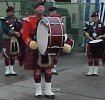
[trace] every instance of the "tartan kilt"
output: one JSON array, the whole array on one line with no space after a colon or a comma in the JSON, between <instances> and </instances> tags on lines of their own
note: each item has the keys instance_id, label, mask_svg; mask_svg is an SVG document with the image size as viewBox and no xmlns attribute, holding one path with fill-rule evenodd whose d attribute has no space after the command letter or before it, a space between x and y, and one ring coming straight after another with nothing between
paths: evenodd
<instances>
[{"instance_id":1,"label":"tartan kilt","mask_svg":"<svg viewBox=\"0 0 105 100\"><path fill-rule=\"evenodd\" d=\"M33 50L28 47L26 47L25 59L24 64L24 69L29 70L35 70L36 67L38 67L38 63L37 65L39 55L38 54L38 50Z\"/></svg>"},{"instance_id":2,"label":"tartan kilt","mask_svg":"<svg viewBox=\"0 0 105 100\"><path fill-rule=\"evenodd\" d=\"M2 48L5 48L6 49L5 53L7 54L5 55L12 56L16 56L17 54L14 55L10 54L10 45L11 39L3 39L2 42ZM3 55L5 58L4 52Z\"/></svg>"},{"instance_id":3,"label":"tartan kilt","mask_svg":"<svg viewBox=\"0 0 105 100\"><path fill-rule=\"evenodd\" d=\"M3 39L2 42L2 48L5 48L6 50L6 54L9 55L10 55L10 39Z\"/></svg>"},{"instance_id":4,"label":"tartan kilt","mask_svg":"<svg viewBox=\"0 0 105 100\"><path fill-rule=\"evenodd\" d=\"M17 58L19 62L19 64L20 66L24 65L25 55L25 44L23 40L22 39L21 37L19 40L18 38L19 46L19 55L18 53Z\"/></svg>"},{"instance_id":5,"label":"tartan kilt","mask_svg":"<svg viewBox=\"0 0 105 100\"><path fill-rule=\"evenodd\" d=\"M102 49L101 51L103 52L103 54L99 55L101 54L98 55L97 53L95 54L93 54L93 48L92 50L93 47L88 44L87 47L87 57L90 58L96 58L103 59L104 55L104 53ZM98 52L100 52L99 50Z\"/></svg>"},{"instance_id":6,"label":"tartan kilt","mask_svg":"<svg viewBox=\"0 0 105 100\"><path fill-rule=\"evenodd\" d=\"M93 58L92 55L91 49L89 45L88 44L86 48L87 54L88 59L89 58Z\"/></svg>"},{"instance_id":7,"label":"tartan kilt","mask_svg":"<svg viewBox=\"0 0 105 100\"><path fill-rule=\"evenodd\" d=\"M45 64L39 63L41 64L38 63L40 58L42 57L39 55L38 49L34 50L33 50L28 47L26 47L26 51L24 65L24 69L29 70L35 70L39 69L42 70L47 69L51 69L52 68L52 64L48 65L47 63ZM46 59L45 58L45 60L46 60ZM52 63L52 60L51 61ZM44 66L46 67L43 67Z\"/></svg>"}]
</instances>

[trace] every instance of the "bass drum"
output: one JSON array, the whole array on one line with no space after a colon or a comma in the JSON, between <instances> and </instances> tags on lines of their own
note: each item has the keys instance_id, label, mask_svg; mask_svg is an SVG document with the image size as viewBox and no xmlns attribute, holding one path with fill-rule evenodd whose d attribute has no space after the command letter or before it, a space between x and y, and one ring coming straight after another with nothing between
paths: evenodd
<instances>
[{"instance_id":1,"label":"bass drum","mask_svg":"<svg viewBox=\"0 0 105 100\"><path fill-rule=\"evenodd\" d=\"M60 54L61 50L62 51L64 44L64 38L65 40L64 33L65 35L64 29L64 25L61 21L61 18L55 17L44 17L39 21L37 29L37 38L38 48L39 52L43 55L47 54L54 55Z\"/></svg>"}]
</instances>

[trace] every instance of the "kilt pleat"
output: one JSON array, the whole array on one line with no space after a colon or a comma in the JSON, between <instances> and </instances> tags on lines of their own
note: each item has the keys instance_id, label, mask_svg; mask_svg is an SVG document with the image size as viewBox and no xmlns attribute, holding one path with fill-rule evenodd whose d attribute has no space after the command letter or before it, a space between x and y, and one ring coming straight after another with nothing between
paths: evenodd
<instances>
[{"instance_id":1,"label":"kilt pleat","mask_svg":"<svg viewBox=\"0 0 105 100\"><path fill-rule=\"evenodd\" d=\"M5 48L6 49L6 53L9 57L10 53L10 39L3 39L2 42L2 48Z\"/></svg>"},{"instance_id":2,"label":"kilt pleat","mask_svg":"<svg viewBox=\"0 0 105 100\"><path fill-rule=\"evenodd\" d=\"M26 52L25 57L24 68L28 70L35 70L36 68L34 67L38 67L38 63L37 65L39 55L38 54L38 50L33 50L27 47L26 48Z\"/></svg>"}]
</instances>

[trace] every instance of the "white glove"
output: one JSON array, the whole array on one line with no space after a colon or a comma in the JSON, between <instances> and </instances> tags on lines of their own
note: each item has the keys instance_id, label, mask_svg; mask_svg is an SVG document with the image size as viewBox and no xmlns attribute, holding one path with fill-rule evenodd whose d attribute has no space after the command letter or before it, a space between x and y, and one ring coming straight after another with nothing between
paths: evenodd
<instances>
[{"instance_id":1,"label":"white glove","mask_svg":"<svg viewBox=\"0 0 105 100\"><path fill-rule=\"evenodd\" d=\"M33 50L37 49L38 45L37 45L36 41L32 41L29 43L29 47Z\"/></svg>"}]
</instances>

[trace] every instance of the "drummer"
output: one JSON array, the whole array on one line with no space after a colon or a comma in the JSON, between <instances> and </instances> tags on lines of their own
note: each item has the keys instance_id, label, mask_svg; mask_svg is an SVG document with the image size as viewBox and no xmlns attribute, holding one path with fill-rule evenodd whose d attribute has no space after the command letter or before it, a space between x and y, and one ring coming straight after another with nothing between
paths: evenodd
<instances>
[{"instance_id":1,"label":"drummer","mask_svg":"<svg viewBox=\"0 0 105 100\"><path fill-rule=\"evenodd\" d=\"M99 58L98 57L94 57L92 56L92 52L91 52L89 44L88 45L89 41L90 41L101 38L105 38L105 29L102 22L99 21L99 16L97 12L92 12L91 17L92 21L91 21L87 23L86 24L84 29L86 38L87 38L87 44L86 48L88 61L88 65L89 69L88 73L86 73L86 76L98 76L99 61ZM103 58L102 56L101 58Z\"/></svg>"},{"instance_id":2,"label":"drummer","mask_svg":"<svg viewBox=\"0 0 105 100\"><path fill-rule=\"evenodd\" d=\"M38 50L37 48L36 35L36 31L39 20L41 19L45 10L44 4L43 3L39 3L34 7L35 9L35 15L33 16L28 17L24 23L23 28L23 36L22 36L24 41L26 45L26 52L25 63L24 68L28 70L32 70L34 71L33 78L34 76L35 86L35 95L38 99L38 97L42 97L42 86L41 81L42 75L44 75L45 81L44 88L45 86L44 92L44 96L48 98L53 99L55 98L55 94L52 92L51 87L52 71L51 73L52 66L51 57L47 55L40 55ZM40 41L42 41L41 39Z\"/></svg>"}]
</instances>

